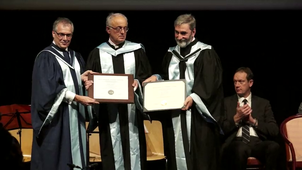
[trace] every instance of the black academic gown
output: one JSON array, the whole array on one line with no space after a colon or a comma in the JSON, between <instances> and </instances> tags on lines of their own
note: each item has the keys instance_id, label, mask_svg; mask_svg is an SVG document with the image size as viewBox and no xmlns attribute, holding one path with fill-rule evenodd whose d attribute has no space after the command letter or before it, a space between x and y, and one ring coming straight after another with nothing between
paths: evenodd
<instances>
[{"instance_id":1,"label":"black academic gown","mask_svg":"<svg viewBox=\"0 0 302 170\"><path fill-rule=\"evenodd\" d=\"M122 153L118 154L123 155L124 167L125 170L132 170L130 160L130 153L140 151L140 162L134 161L137 163L139 163L142 170L146 169L146 142L143 122L144 118L143 114L137 110L135 112L135 118L136 122L135 125L138 129L139 143L139 149L137 145L136 148L130 149L130 145L127 104L116 104L102 103L94 108L98 119L100 138L101 155L102 161L103 169L113 170L116 169L115 164L112 140L111 139L112 135L110 131L110 124L116 122L117 115L119 117L119 121L120 131L122 146ZM107 56L105 57L110 57L112 62L113 68L113 73L125 74L125 59L129 53L134 53L135 63L131 68L135 68L134 79L138 79L140 83L151 75L151 68L147 57L143 48L141 48L134 50L125 50L129 41L126 43L121 45L121 47L115 50L109 43L105 42L98 47L104 46L108 49L113 53L118 52L123 50L125 51L117 55L112 55L105 52ZM99 48L94 48L90 53L87 62L86 69L101 73L109 73L102 71L102 64L100 58L100 52Z\"/></svg>"},{"instance_id":2,"label":"black academic gown","mask_svg":"<svg viewBox=\"0 0 302 170\"><path fill-rule=\"evenodd\" d=\"M57 54L60 57L65 58L57 52L54 48L57 48L53 43L38 54L35 60L32 77L32 89L31 110L31 114L33 130L33 139L31 163L31 170L64 170L71 169L68 164L73 164L71 142L79 139L80 145L75 148L81 156L82 165L76 165L84 168L86 167L85 163L86 156L83 154L84 152L83 144L88 141L82 139L87 135L84 133L79 134L82 138L71 139L70 120L70 115L69 110L78 110L80 106L74 103L70 105L64 100L60 103L55 115L50 123L46 123L42 130L41 129L42 125L50 110L54 104L58 95L66 88L71 91L70 87L67 88L64 82L63 71L58 61L53 53ZM74 92L78 94L79 90L83 86L76 81L75 72L71 68L71 72L74 86L75 91ZM80 68L80 72L83 73L85 66L84 60L80 54L76 52L76 56ZM85 123L85 117L81 117L77 111L72 113L79 116L77 124ZM73 51L69 51L74 55ZM72 106L72 109L68 108Z\"/></svg>"},{"instance_id":3,"label":"black academic gown","mask_svg":"<svg viewBox=\"0 0 302 170\"><path fill-rule=\"evenodd\" d=\"M203 102L211 115L215 118L216 122L209 123L203 118L197 110L194 101L191 110L191 131L190 144L188 139L186 115L186 111L174 110L162 117L165 151L168 161L168 170L177 170L175 154L175 134L173 129L172 118L180 114L182 134L187 170L216 170L217 168L220 143L220 129L217 123L223 110L223 97L222 74L222 67L218 56L213 48L208 49L202 49L195 60L192 68L186 66L187 59L179 63L179 70L173 70L175 74L180 74L179 78L183 79L187 79L185 72L186 69L192 69L194 77L194 83L191 92L197 94ZM164 70L160 77L166 80L170 80L174 78L169 77L169 72L171 60L173 55L172 51L169 50L164 57L162 66ZM192 46L196 45L198 39L196 39L185 48L181 48L178 57L183 58L194 53Z\"/></svg>"}]
</instances>

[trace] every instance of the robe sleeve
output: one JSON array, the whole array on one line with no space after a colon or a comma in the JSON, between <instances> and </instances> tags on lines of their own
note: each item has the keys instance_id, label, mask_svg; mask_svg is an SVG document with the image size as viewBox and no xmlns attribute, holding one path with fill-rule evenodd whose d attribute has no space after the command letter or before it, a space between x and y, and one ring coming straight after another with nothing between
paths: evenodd
<instances>
[{"instance_id":1,"label":"robe sleeve","mask_svg":"<svg viewBox=\"0 0 302 170\"><path fill-rule=\"evenodd\" d=\"M92 50L89 54L86 64L86 69L88 70L92 70L92 71L101 73L101 67L99 54L99 50L100 49L96 48Z\"/></svg>"},{"instance_id":2,"label":"robe sleeve","mask_svg":"<svg viewBox=\"0 0 302 170\"><path fill-rule=\"evenodd\" d=\"M142 49L140 49L135 51L136 63L135 78L139 80L141 84L145 79L146 79L152 75L152 72L150 64L146 54L144 50Z\"/></svg>"},{"instance_id":3,"label":"robe sleeve","mask_svg":"<svg viewBox=\"0 0 302 170\"><path fill-rule=\"evenodd\" d=\"M38 112L33 114L37 114L32 117L32 121L43 122L51 108L55 100L56 96L60 93L62 89L66 88L62 75L62 71L61 68L56 60L55 56L48 52L44 51L39 54L36 58L34 64L32 76L32 104L35 108L34 110ZM34 125L38 125L35 122ZM38 127L32 127L35 128L40 128Z\"/></svg>"},{"instance_id":4,"label":"robe sleeve","mask_svg":"<svg viewBox=\"0 0 302 170\"><path fill-rule=\"evenodd\" d=\"M162 68L163 68L161 73L158 75L160 75L162 79L167 80L169 79L168 72L170 62L172 57L172 53L167 51L165 55L164 56L162 63Z\"/></svg>"},{"instance_id":5,"label":"robe sleeve","mask_svg":"<svg viewBox=\"0 0 302 170\"><path fill-rule=\"evenodd\" d=\"M223 98L224 96L223 91L223 87L222 83L223 79L222 74L223 74L220 59L214 49L207 49L202 51L196 60L194 64L194 84L192 89L192 93L194 93L198 95L206 106L212 116L218 121L220 117L223 112Z\"/></svg>"},{"instance_id":6,"label":"robe sleeve","mask_svg":"<svg viewBox=\"0 0 302 170\"><path fill-rule=\"evenodd\" d=\"M75 51L75 56L77 59L80 65L80 71L82 75L86 70L85 67L86 64L84 59L81 54L82 53L76 52Z\"/></svg>"}]
</instances>

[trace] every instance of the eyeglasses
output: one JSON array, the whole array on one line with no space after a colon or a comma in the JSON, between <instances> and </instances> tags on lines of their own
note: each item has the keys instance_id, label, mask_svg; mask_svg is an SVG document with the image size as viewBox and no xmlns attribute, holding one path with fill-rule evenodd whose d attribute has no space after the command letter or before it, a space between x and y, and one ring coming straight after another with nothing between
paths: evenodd
<instances>
[{"instance_id":1,"label":"eyeglasses","mask_svg":"<svg viewBox=\"0 0 302 170\"><path fill-rule=\"evenodd\" d=\"M109 26L108 27L113 29L118 32L121 32L122 28L125 32L128 32L129 29L126 25L125 27L119 26L115 27Z\"/></svg>"},{"instance_id":2,"label":"eyeglasses","mask_svg":"<svg viewBox=\"0 0 302 170\"><path fill-rule=\"evenodd\" d=\"M67 38L71 38L72 36L72 34L69 34L59 33L55 31L54 32L59 36L57 37L62 38L66 36Z\"/></svg>"}]
</instances>

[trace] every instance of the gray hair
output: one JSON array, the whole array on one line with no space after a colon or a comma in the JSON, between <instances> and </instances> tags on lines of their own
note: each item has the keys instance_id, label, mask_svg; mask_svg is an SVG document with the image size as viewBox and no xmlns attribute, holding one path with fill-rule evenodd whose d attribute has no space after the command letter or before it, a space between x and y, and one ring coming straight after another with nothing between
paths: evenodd
<instances>
[{"instance_id":1,"label":"gray hair","mask_svg":"<svg viewBox=\"0 0 302 170\"><path fill-rule=\"evenodd\" d=\"M107 16L106 21L106 26L110 26L111 22L112 19L118 16L120 16L124 17L128 24L128 19L127 18L124 14L120 13L111 13Z\"/></svg>"},{"instance_id":2,"label":"gray hair","mask_svg":"<svg viewBox=\"0 0 302 170\"><path fill-rule=\"evenodd\" d=\"M176 26L184 24L189 24L191 30L195 29L196 27L196 21L193 15L189 14L185 14L178 16L176 20L174 22L174 26Z\"/></svg>"},{"instance_id":3,"label":"gray hair","mask_svg":"<svg viewBox=\"0 0 302 170\"><path fill-rule=\"evenodd\" d=\"M73 22L69 19L64 17L60 17L56 19L53 24L53 31L57 31L57 26L60 22L61 23L65 26L66 25L71 25L72 27L72 32L74 32L74 27Z\"/></svg>"}]
</instances>

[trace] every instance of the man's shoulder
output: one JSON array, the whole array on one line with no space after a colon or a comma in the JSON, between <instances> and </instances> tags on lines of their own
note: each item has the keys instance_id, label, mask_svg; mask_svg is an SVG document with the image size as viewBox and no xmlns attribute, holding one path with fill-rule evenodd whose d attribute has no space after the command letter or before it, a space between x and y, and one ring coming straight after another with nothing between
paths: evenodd
<instances>
[{"instance_id":1,"label":"man's shoulder","mask_svg":"<svg viewBox=\"0 0 302 170\"><path fill-rule=\"evenodd\" d=\"M200 41L196 41L198 42L194 45L196 45L202 48L203 49L212 49L212 45L210 45Z\"/></svg>"},{"instance_id":2,"label":"man's shoulder","mask_svg":"<svg viewBox=\"0 0 302 170\"><path fill-rule=\"evenodd\" d=\"M229 96L224 97L224 101L227 101L236 100L237 96L238 95L234 94Z\"/></svg>"},{"instance_id":3,"label":"man's shoulder","mask_svg":"<svg viewBox=\"0 0 302 170\"><path fill-rule=\"evenodd\" d=\"M144 45L142 43L134 42L126 40L125 39L124 46L123 45L124 49L126 47L130 47L143 48L144 50ZM92 50L97 50L101 48L108 47L109 47L108 43L106 42L104 42L102 43Z\"/></svg>"},{"instance_id":4,"label":"man's shoulder","mask_svg":"<svg viewBox=\"0 0 302 170\"><path fill-rule=\"evenodd\" d=\"M262 103L266 103L270 101L269 100L265 98L255 95L252 95L252 101L257 101Z\"/></svg>"},{"instance_id":5,"label":"man's shoulder","mask_svg":"<svg viewBox=\"0 0 302 170\"><path fill-rule=\"evenodd\" d=\"M43 49L39 52L45 51L52 50L52 48L50 44L49 46L47 46Z\"/></svg>"},{"instance_id":6,"label":"man's shoulder","mask_svg":"<svg viewBox=\"0 0 302 170\"><path fill-rule=\"evenodd\" d=\"M145 48L142 43L139 43L126 40L122 48L122 51L128 52L129 50L129 52L132 51L136 51L140 50L145 51Z\"/></svg>"},{"instance_id":7,"label":"man's shoulder","mask_svg":"<svg viewBox=\"0 0 302 170\"><path fill-rule=\"evenodd\" d=\"M252 100L254 100L262 102L269 102L269 100L265 98L257 96L258 95L252 95ZM232 95L224 97L224 101L238 100L237 99L237 95L235 94Z\"/></svg>"},{"instance_id":8,"label":"man's shoulder","mask_svg":"<svg viewBox=\"0 0 302 170\"><path fill-rule=\"evenodd\" d=\"M142 43L134 42L126 40L125 42L125 46L132 47L134 46L139 47L144 49L144 47Z\"/></svg>"},{"instance_id":9,"label":"man's shoulder","mask_svg":"<svg viewBox=\"0 0 302 170\"><path fill-rule=\"evenodd\" d=\"M51 46L48 46L46 47L40 51L39 52L37 55L37 56L42 55L52 55L54 54L50 52L54 50L54 48L53 50Z\"/></svg>"},{"instance_id":10,"label":"man's shoulder","mask_svg":"<svg viewBox=\"0 0 302 170\"><path fill-rule=\"evenodd\" d=\"M92 51L96 50L104 46L108 45L107 42L102 42L102 43L98 45L94 48L93 49Z\"/></svg>"},{"instance_id":11,"label":"man's shoulder","mask_svg":"<svg viewBox=\"0 0 302 170\"><path fill-rule=\"evenodd\" d=\"M212 50L212 46L208 44L204 43L200 41L198 41L191 47L200 48L202 50ZM180 47L177 45L174 46L172 46L168 47L168 51L170 52Z\"/></svg>"}]
</instances>

